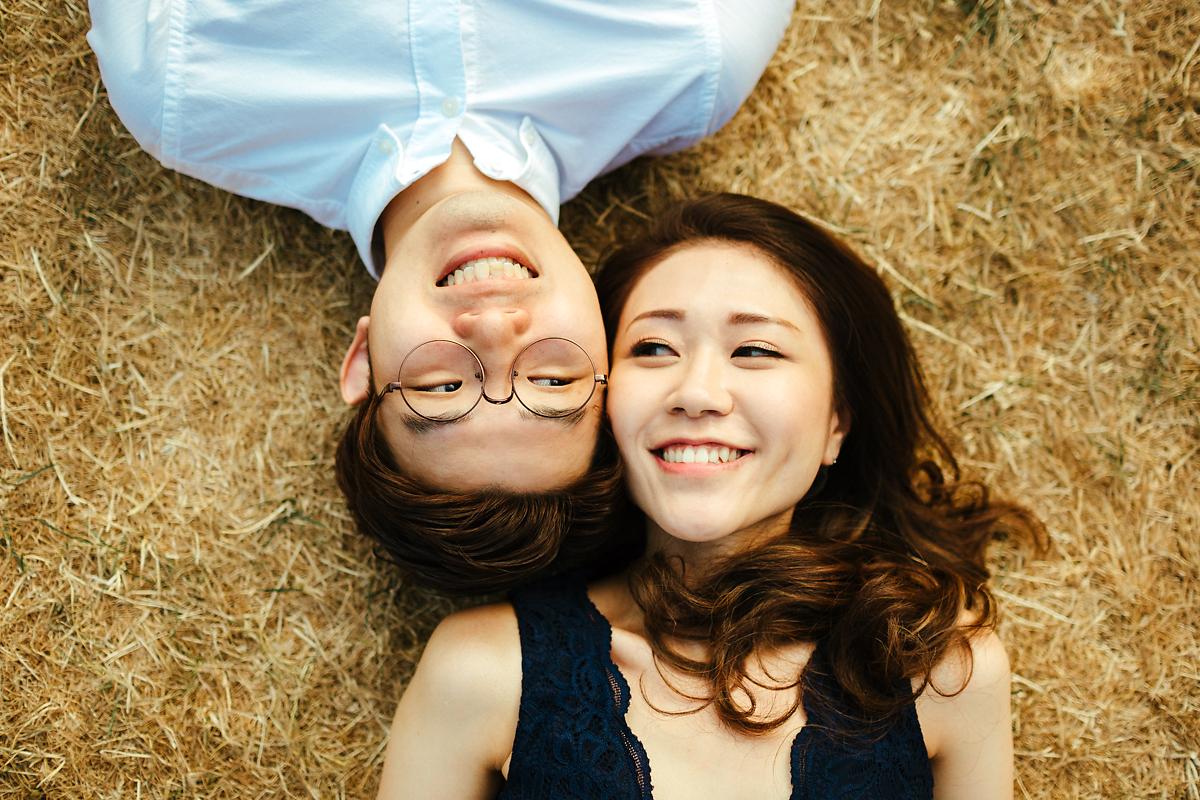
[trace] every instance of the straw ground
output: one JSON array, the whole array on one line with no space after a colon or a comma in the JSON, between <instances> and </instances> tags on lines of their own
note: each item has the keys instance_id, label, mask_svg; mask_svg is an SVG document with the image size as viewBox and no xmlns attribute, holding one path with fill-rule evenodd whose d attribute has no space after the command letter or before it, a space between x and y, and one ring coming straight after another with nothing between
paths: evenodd
<instances>
[{"instance_id":1,"label":"straw ground","mask_svg":"<svg viewBox=\"0 0 1200 800\"><path fill-rule=\"evenodd\" d=\"M8 0L0 6L0 785L0 797L370 797L391 712L427 633L451 603L403 584L354 534L332 480L332 442L345 417L335 390L335 365L371 290L346 235L325 231L299 214L240 199L163 170L138 148L113 115L83 36L89 24L82 0ZM781 49L749 103L717 138L673 158L638 164L598 183L564 210L564 230L591 262L669 197L722 188L762 195L810 213L847 237L880 268L894 292L969 473L1030 504L1047 520L1054 547L1045 559L1001 543L994 565L1013 665L1019 797L1200 798L1200 689L1198 343L1200 12L1193 3L1110 0L801 0Z\"/></svg>"}]
</instances>

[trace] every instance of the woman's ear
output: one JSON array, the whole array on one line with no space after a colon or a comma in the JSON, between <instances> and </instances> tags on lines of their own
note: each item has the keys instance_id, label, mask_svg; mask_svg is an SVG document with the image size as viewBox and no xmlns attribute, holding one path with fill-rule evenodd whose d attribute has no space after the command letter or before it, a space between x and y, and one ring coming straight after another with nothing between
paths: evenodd
<instances>
[{"instance_id":1,"label":"woman's ear","mask_svg":"<svg viewBox=\"0 0 1200 800\"><path fill-rule=\"evenodd\" d=\"M831 416L829 435L827 439L827 445L822 462L826 465L835 463L843 443L850 430L850 414L848 410L839 406Z\"/></svg>"},{"instance_id":2,"label":"woman's ear","mask_svg":"<svg viewBox=\"0 0 1200 800\"><path fill-rule=\"evenodd\" d=\"M350 405L357 405L367 398L371 371L368 352L368 332L370 317L364 316L357 321L354 338L347 351L340 370L340 389L343 400Z\"/></svg>"}]
</instances>

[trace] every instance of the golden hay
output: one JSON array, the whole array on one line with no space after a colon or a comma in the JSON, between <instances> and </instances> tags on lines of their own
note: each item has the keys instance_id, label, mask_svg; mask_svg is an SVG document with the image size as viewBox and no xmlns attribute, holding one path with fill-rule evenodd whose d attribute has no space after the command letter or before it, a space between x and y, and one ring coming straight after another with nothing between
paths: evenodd
<instances>
[{"instance_id":1,"label":"golden hay","mask_svg":"<svg viewBox=\"0 0 1200 800\"><path fill-rule=\"evenodd\" d=\"M0 797L364 797L373 794L390 714L426 635L451 603L403 585L354 534L332 479L332 442L343 419L334 369L371 289L347 236L326 231L297 213L246 201L164 171L139 149L111 112L84 37L88 23L83 1L8 0L0 8L0 324L6 333L0 363ZM747 106L718 137L671 159L638 163L598 183L564 210L564 230L591 262L668 198L716 188L755 193L808 212L844 234L882 270L905 317L970 473L1031 504L1048 522L1055 549L1044 561L1001 545L995 565L1015 683L1019 797L1200 798L1200 480L1199 158L1200 8L1182 2L800 0L784 44Z\"/></svg>"}]
</instances>

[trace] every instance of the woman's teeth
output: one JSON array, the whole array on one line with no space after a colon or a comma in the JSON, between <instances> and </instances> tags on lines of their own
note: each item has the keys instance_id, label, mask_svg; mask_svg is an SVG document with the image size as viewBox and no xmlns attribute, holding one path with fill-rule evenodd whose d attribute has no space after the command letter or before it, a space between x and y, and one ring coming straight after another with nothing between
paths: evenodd
<instances>
[{"instance_id":1,"label":"woman's teeth","mask_svg":"<svg viewBox=\"0 0 1200 800\"><path fill-rule=\"evenodd\" d=\"M668 463L709 463L713 464L726 463L736 460L750 452L722 446L688 445L686 446L671 446L664 448L661 452L662 459Z\"/></svg>"},{"instance_id":2,"label":"woman's teeth","mask_svg":"<svg viewBox=\"0 0 1200 800\"><path fill-rule=\"evenodd\" d=\"M493 280L513 280L528 279L534 276L528 268L508 258L491 257L472 260L465 263L437 283L438 286L451 286L478 281Z\"/></svg>"}]
</instances>

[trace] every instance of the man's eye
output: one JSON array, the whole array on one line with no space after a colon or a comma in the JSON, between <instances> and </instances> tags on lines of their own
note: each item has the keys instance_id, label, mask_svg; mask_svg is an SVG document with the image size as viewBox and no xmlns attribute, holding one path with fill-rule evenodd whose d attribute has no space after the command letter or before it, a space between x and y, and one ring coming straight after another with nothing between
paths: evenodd
<instances>
[{"instance_id":1,"label":"man's eye","mask_svg":"<svg viewBox=\"0 0 1200 800\"><path fill-rule=\"evenodd\" d=\"M732 355L735 358L747 357L752 358L767 357L774 358L782 358L782 353L772 347L762 344L749 344L742 345L735 349Z\"/></svg>"},{"instance_id":2,"label":"man's eye","mask_svg":"<svg viewBox=\"0 0 1200 800\"><path fill-rule=\"evenodd\" d=\"M635 343L631 349L631 355L634 357L655 357L672 356L677 354L670 346L662 342L645 340Z\"/></svg>"},{"instance_id":3,"label":"man's eye","mask_svg":"<svg viewBox=\"0 0 1200 800\"><path fill-rule=\"evenodd\" d=\"M452 393L458 391L462 385L461 381L450 382L411 387L411 391L433 393Z\"/></svg>"},{"instance_id":4,"label":"man's eye","mask_svg":"<svg viewBox=\"0 0 1200 800\"><path fill-rule=\"evenodd\" d=\"M568 377L562 378L545 376L547 377L534 377L528 378L529 383L539 386L546 387L560 387L569 386L575 380Z\"/></svg>"}]
</instances>

